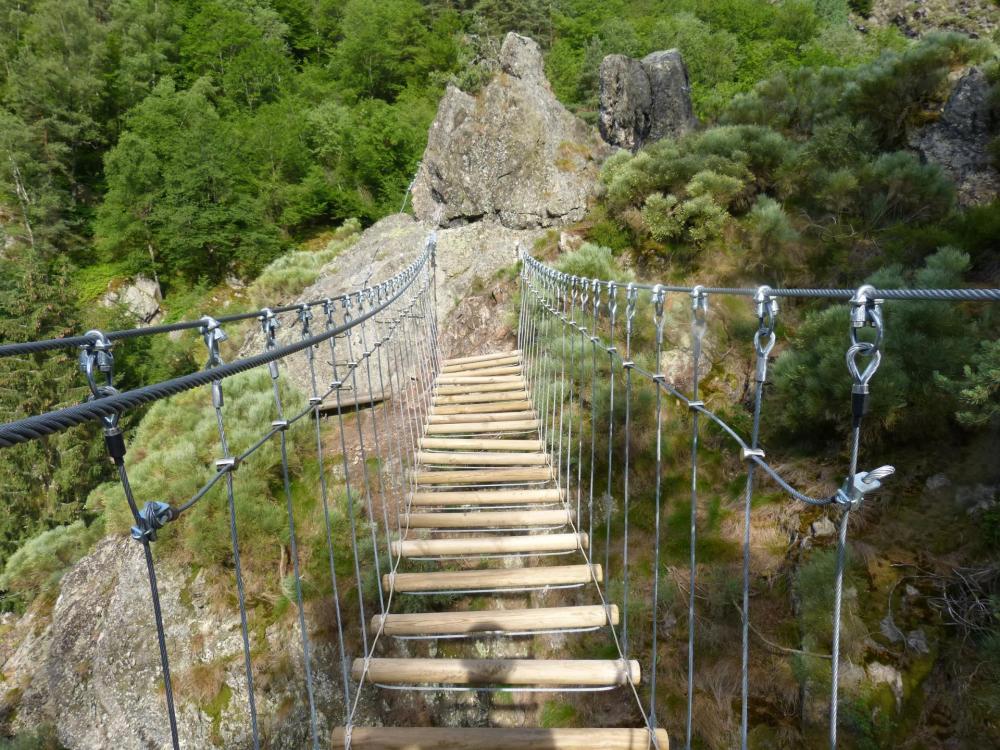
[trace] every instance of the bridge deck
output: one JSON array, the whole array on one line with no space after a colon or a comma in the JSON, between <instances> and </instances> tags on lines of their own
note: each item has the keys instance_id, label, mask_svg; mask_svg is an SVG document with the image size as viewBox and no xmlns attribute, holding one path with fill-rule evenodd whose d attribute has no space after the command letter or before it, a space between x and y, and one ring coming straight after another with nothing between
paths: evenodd
<instances>
[{"instance_id":1,"label":"bridge deck","mask_svg":"<svg viewBox=\"0 0 1000 750\"><path fill-rule=\"evenodd\" d=\"M393 555L401 557L397 572L383 576L383 588L393 593L391 609L409 612L374 616L371 625L389 639L506 638L600 630L619 623L618 607L602 605L597 585L602 579L602 566L588 563L589 538L575 527L575 514L558 484L522 370L520 351L447 360L435 384L431 409L415 459L410 510L402 518L403 538L393 543ZM473 685L492 690L627 690L642 679L637 661L549 658L547 650L545 658L501 659L465 658L376 658L354 662L354 676L377 686L463 690ZM472 749L641 750L655 745L647 729L353 728L349 746L369 750ZM412 612L424 594L450 594L451 610ZM564 588L581 600L561 606L535 606L541 594ZM493 595L488 608L471 610L468 598L472 594ZM666 750L669 742L664 730L656 730L655 746ZM344 747L343 730L337 730L333 747Z\"/></svg>"}]
</instances>

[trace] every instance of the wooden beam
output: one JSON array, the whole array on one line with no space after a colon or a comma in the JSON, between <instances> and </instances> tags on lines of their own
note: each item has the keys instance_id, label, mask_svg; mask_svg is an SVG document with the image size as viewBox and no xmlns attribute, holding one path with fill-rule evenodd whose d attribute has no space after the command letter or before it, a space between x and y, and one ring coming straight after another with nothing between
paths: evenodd
<instances>
[{"instance_id":1,"label":"wooden beam","mask_svg":"<svg viewBox=\"0 0 1000 750\"><path fill-rule=\"evenodd\" d=\"M374 633L381 626L386 635L440 635L485 632L524 632L570 628L599 627L608 624L608 614L602 605L561 607L512 609L499 609L479 611L452 611L436 613L392 614L384 616L376 615L372 618L371 628ZM613 604L609 606L611 625L619 624L619 608Z\"/></svg>"},{"instance_id":2,"label":"wooden beam","mask_svg":"<svg viewBox=\"0 0 1000 750\"><path fill-rule=\"evenodd\" d=\"M523 383L509 382L504 383L441 385L435 389L435 395L459 395L473 393L508 392L519 387L523 388Z\"/></svg>"},{"instance_id":3,"label":"wooden beam","mask_svg":"<svg viewBox=\"0 0 1000 750\"><path fill-rule=\"evenodd\" d=\"M639 684L641 672L638 661L630 660L625 664L620 660L493 659L397 658L374 658L368 662L367 679L374 683L401 684L518 685L549 686L611 686L628 684L629 678L635 684ZM360 681L365 673L365 660L360 658L353 661L352 678Z\"/></svg>"},{"instance_id":4,"label":"wooden beam","mask_svg":"<svg viewBox=\"0 0 1000 750\"><path fill-rule=\"evenodd\" d=\"M446 512L412 513L408 514L409 528L448 528L452 529L469 528L514 528L536 526L554 526L568 524L572 519L573 511L561 510L539 510Z\"/></svg>"},{"instance_id":5,"label":"wooden beam","mask_svg":"<svg viewBox=\"0 0 1000 750\"><path fill-rule=\"evenodd\" d=\"M509 383L524 384L524 380L522 376L518 375L492 376L463 376L441 375L436 380L437 385L487 384Z\"/></svg>"},{"instance_id":6,"label":"wooden beam","mask_svg":"<svg viewBox=\"0 0 1000 750\"><path fill-rule=\"evenodd\" d=\"M534 409L534 405L528 400L512 400L510 401L490 402L467 404L449 404L432 406L432 415L463 414L491 413L511 411L522 411Z\"/></svg>"},{"instance_id":7,"label":"wooden beam","mask_svg":"<svg viewBox=\"0 0 1000 750\"><path fill-rule=\"evenodd\" d=\"M478 369L446 370L442 374L450 376L475 376L480 377L484 376L505 375L520 375L522 372L520 365L512 364L514 365L501 365Z\"/></svg>"},{"instance_id":8,"label":"wooden beam","mask_svg":"<svg viewBox=\"0 0 1000 750\"><path fill-rule=\"evenodd\" d=\"M510 505L561 502L560 489L541 489L529 490L504 489L498 490L416 492L412 495L412 505L420 507L429 507L467 505Z\"/></svg>"},{"instance_id":9,"label":"wooden beam","mask_svg":"<svg viewBox=\"0 0 1000 750\"><path fill-rule=\"evenodd\" d=\"M520 355L522 350L514 350L505 352L496 352L479 355L474 355L442 360L442 366L465 364L486 361Z\"/></svg>"},{"instance_id":10,"label":"wooden beam","mask_svg":"<svg viewBox=\"0 0 1000 750\"><path fill-rule=\"evenodd\" d=\"M464 470L419 471L415 473L415 480L418 485L441 484L472 484L530 482L546 481L552 478L551 470L547 468L531 468Z\"/></svg>"},{"instance_id":11,"label":"wooden beam","mask_svg":"<svg viewBox=\"0 0 1000 750\"><path fill-rule=\"evenodd\" d=\"M536 453L520 452L510 453L488 452L418 452L416 458L418 462L428 465L463 466L514 466L549 465L549 456L545 453Z\"/></svg>"},{"instance_id":12,"label":"wooden beam","mask_svg":"<svg viewBox=\"0 0 1000 750\"><path fill-rule=\"evenodd\" d=\"M545 451L544 442L539 440L493 439L434 438L421 438L419 442L420 448L426 450L439 450L443 451L456 450L462 450L483 451L488 450L511 451Z\"/></svg>"},{"instance_id":13,"label":"wooden beam","mask_svg":"<svg viewBox=\"0 0 1000 750\"><path fill-rule=\"evenodd\" d=\"M451 571L439 571L427 573L396 573L383 575L383 587L387 592L390 587L390 577L394 576L394 587L396 592L439 591L449 591L456 592L489 589L511 589L542 588L550 586L585 584L592 581L590 564L549 566L522 568ZM602 582L602 569L600 564L593 564L593 571L597 581Z\"/></svg>"},{"instance_id":14,"label":"wooden beam","mask_svg":"<svg viewBox=\"0 0 1000 750\"><path fill-rule=\"evenodd\" d=\"M426 431L427 435L486 433L536 431L540 423L536 420L522 420L520 421L488 422L462 423L458 424L432 424L427 426Z\"/></svg>"},{"instance_id":15,"label":"wooden beam","mask_svg":"<svg viewBox=\"0 0 1000 750\"><path fill-rule=\"evenodd\" d=\"M442 368L442 373L472 373L479 370L483 370L506 366L520 366L520 357L516 355L499 357L493 359L474 362L445 365Z\"/></svg>"},{"instance_id":16,"label":"wooden beam","mask_svg":"<svg viewBox=\"0 0 1000 750\"><path fill-rule=\"evenodd\" d=\"M669 750L669 740L666 730L656 729L656 744L652 742L650 732L644 728L554 728L548 729L526 728L361 727L355 726L352 730L350 747L356 750L655 750ZM332 750L342 750L347 747L343 727L333 731Z\"/></svg>"},{"instance_id":17,"label":"wooden beam","mask_svg":"<svg viewBox=\"0 0 1000 750\"><path fill-rule=\"evenodd\" d=\"M494 535L483 537L474 537L435 539L415 539L392 542L393 554L411 557L530 553L531 552L567 552L588 547L588 534L567 533L563 534L544 534L509 536Z\"/></svg>"},{"instance_id":18,"label":"wooden beam","mask_svg":"<svg viewBox=\"0 0 1000 750\"><path fill-rule=\"evenodd\" d=\"M536 415L533 410L522 411L489 413L457 414L429 414L427 420L427 424L452 424L476 422L517 421L535 419Z\"/></svg>"},{"instance_id":19,"label":"wooden beam","mask_svg":"<svg viewBox=\"0 0 1000 750\"><path fill-rule=\"evenodd\" d=\"M469 394L442 396L435 396L433 399L433 405L460 404L464 404L488 402L517 401L522 401L526 400L526 394L524 390L513 390L495 393Z\"/></svg>"}]
</instances>

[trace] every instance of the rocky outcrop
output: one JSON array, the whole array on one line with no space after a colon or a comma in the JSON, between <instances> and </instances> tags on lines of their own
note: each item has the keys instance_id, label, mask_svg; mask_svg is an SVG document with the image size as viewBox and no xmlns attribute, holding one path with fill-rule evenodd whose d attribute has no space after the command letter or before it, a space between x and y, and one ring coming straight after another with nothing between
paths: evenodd
<instances>
[{"instance_id":1,"label":"rocky outcrop","mask_svg":"<svg viewBox=\"0 0 1000 750\"><path fill-rule=\"evenodd\" d=\"M64 576L51 618L38 618L35 631L27 634L3 663L4 680L0 680L0 704L16 702L13 731L29 731L46 724L54 725L61 744L72 750L107 747L128 750L170 746L158 651L142 548L129 538L108 538ZM249 717L238 613L229 603L219 604L217 584L170 561L169 556L157 563L157 573L175 694L182 747L249 747ZM293 617L285 617L263 630L251 630L251 645L260 656L255 661L255 692L262 728L275 748L302 748L309 744L308 713L301 671L301 640ZM313 632L317 699L323 727L340 720L343 709L341 693L328 675L337 675L333 645ZM310 618L318 632L325 629L319 618Z\"/></svg>"},{"instance_id":2,"label":"rocky outcrop","mask_svg":"<svg viewBox=\"0 0 1000 750\"><path fill-rule=\"evenodd\" d=\"M449 85L428 135L428 144L414 184L412 204L417 218L444 227L491 219L510 229L529 229L554 226L580 220L584 214L604 148L591 129L559 104L545 78L541 54L536 42L510 32L501 49L499 74L475 97Z\"/></svg>"},{"instance_id":3,"label":"rocky outcrop","mask_svg":"<svg viewBox=\"0 0 1000 750\"><path fill-rule=\"evenodd\" d=\"M151 324L163 318L163 314L161 309L162 295L159 284L156 280L141 275L120 287L110 289L101 300L103 306L108 307L122 306L141 323Z\"/></svg>"},{"instance_id":4,"label":"rocky outcrop","mask_svg":"<svg viewBox=\"0 0 1000 750\"><path fill-rule=\"evenodd\" d=\"M927 161L939 164L956 184L959 204L965 206L977 205L993 200L1000 192L1000 175L992 164L989 146L995 134L996 123L992 122L989 101L990 86L982 70L974 67L970 69L958 80L937 121L915 132L910 139L910 145Z\"/></svg>"},{"instance_id":5,"label":"rocky outcrop","mask_svg":"<svg viewBox=\"0 0 1000 750\"><path fill-rule=\"evenodd\" d=\"M692 106L688 73L679 51L675 49L651 53L640 61L623 55L609 55L603 59L600 69L600 109L599 122L601 135L610 144L635 151L646 143L666 137L676 137L689 131L697 125Z\"/></svg>"},{"instance_id":6,"label":"rocky outcrop","mask_svg":"<svg viewBox=\"0 0 1000 750\"><path fill-rule=\"evenodd\" d=\"M968 34L974 37L990 37L1000 25L1000 18L994 0L874 0L870 16L864 20L861 28L864 32L869 25L880 27L896 26L907 37L914 38L936 31L946 30Z\"/></svg>"}]
</instances>

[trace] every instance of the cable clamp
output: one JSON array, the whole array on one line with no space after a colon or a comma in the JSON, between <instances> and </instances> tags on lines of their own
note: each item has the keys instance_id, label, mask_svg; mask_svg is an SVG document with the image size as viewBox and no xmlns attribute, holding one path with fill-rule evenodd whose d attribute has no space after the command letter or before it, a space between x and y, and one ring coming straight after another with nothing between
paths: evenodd
<instances>
[{"instance_id":1,"label":"cable clamp","mask_svg":"<svg viewBox=\"0 0 1000 750\"><path fill-rule=\"evenodd\" d=\"M635 367L635 365L634 361L630 360L623 360L622 365L623 369L631 369Z\"/></svg>"},{"instance_id":2,"label":"cable clamp","mask_svg":"<svg viewBox=\"0 0 1000 750\"><path fill-rule=\"evenodd\" d=\"M334 390L340 389L343 385L343 381L339 380L335 380L330 383L330 388Z\"/></svg>"},{"instance_id":3,"label":"cable clamp","mask_svg":"<svg viewBox=\"0 0 1000 750\"><path fill-rule=\"evenodd\" d=\"M609 346L611 347L606 347L606 350L608 354L616 354L618 351L617 347L613 346Z\"/></svg>"},{"instance_id":4,"label":"cable clamp","mask_svg":"<svg viewBox=\"0 0 1000 750\"><path fill-rule=\"evenodd\" d=\"M853 484L849 483L849 479L845 481L844 485L839 489L834 497L834 501L851 509L858 507L865 495L879 489L882 485L882 481L890 476L895 472L895 468L889 464L867 472L859 472L855 474Z\"/></svg>"},{"instance_id":5,"label":"cable clamp","mask_svg":"<svg viewBox=\"0 0 1000 750\"><path fill-rule=\"evenodd\" d=\"M313 396L309 398L308 403L312 406L317 406L323 403L323 398L317 396Z\"/></svg>"},{"instance_id":6,"label":"cable clamp","mask_svg":"<svg viewBox=\"0 0 1000 750\"><path fill-rule=\"evenodd\" d=\"M235 471L239 465L238 459L234 457L229 457L216 460L215 464L218 472L228 472Z\"/></svg>"},{"instance_id":7,"label":"cable clamp","mask_svg":"<svg viewBox=\"0 0 1000 750\"><path fill-rule=\"evenodd\" d=\"M595 336L589 336L590 340L593 344L597 344L601 342L600 341L599 337Z\"/></svg>"},{"instance_id":8,"label":"cable clamp","mask_svg":"<svg viewBox=\"0 0 1000 750\"><path fill-rule=\"evenodd\" d=\"M147 502L139 514L137 525L131 528L131 535L134 540L145 543L156 541L156 532L176 517L173 508L164 502Z\"/></svg>"},{"instance_id":9,"label":"cable clamp","mask_svg":"<svg viewBox=\"0 0 1000 750\"><path fill-rule=\"evenodd\" d=\"M358 365L358 361L350 361L346 363L347 366L351 368L356 368Z\"/></svg>"},{"instance_id":10,"label":"cable clamp","mask_svg":"<svg viewBox=\"0 0 1000 750\"><path fill-rule=\"evenodd\" d=\"M762 449L758 449L746 447L742 447L742 457L744 461L750 460L754 458L758 458L763 459L765 456L765 451Z\"/></svg>"},{"instance_id":11,"label":"cable clamp","mask_svg":"<svg viewBox=\"0 0 1000 750\"><path fill-rule=\"evenodd\" d=\"M692 400L694 401L689 401L687 406L690 411L696 411L705 407L704 401L698 400Z\"/></svg>"},{"instance_id":12,"label":"cable clamp","mask_svg":"<svg viewBox=\"0 0 1000 750\"><path fill-rule=\"evenodd\" d=\"M288 430L289 424L288 420L284 419L280 419L272 421L271 426L275 429L279 431L283 431Z\"/></svg>"},{"instance_id":13,"label":"cable clamp","mask_svg":"<svg viewBox=\"0 0 1000 750\"><path fill-rule=\"evenodd\" d=\"M657 373L652 376L652 381L659 383L666 383L666 376L662 373Z\"/></svg>"}]
</instances>

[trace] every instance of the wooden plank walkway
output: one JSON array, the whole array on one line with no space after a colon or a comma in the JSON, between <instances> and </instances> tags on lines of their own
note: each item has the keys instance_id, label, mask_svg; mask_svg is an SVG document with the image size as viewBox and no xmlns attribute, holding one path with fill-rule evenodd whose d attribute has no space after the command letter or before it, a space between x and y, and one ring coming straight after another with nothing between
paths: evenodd
<instances>
[{"instance_id":1,"label":"wooden plank walkway","mask_svg":"<svg viewBox=\"0 0 1000 750\"><path fill-rule=\"evenodd\" d=\"M575 633L618 625L618 607L602 605L596 583L603 581L602 566L588 562L589 538L575 527L575 514L559 487L523 374L520 351L444 360L413 468L414 491L402 520L403 536L392 543L392 554L400 563L397 571L384 575L381 584L393 601L430 594L447 594L455 604L450 611L414 612L414 601L372 618L371 627L385 639L516 637L556 633ZM643 679L638 661L574 659L391 658L378 655L367 661L358 658L351 669L355 679L386 688L493 689L538 690L625 689ZM349 745L360 750L419 750L437 748L480 750L645 750L655 745L645 728L560 729L407 727L353 728ZM509 607L511 595L562 588L576 590L593 603L542 607ZM470 610L462 595L493 595L492 608ZM656 730L656 747L668 750L667 732ZM333 747L345 747L343 729L335 731Z\"/></svg>"}]
</instances>

